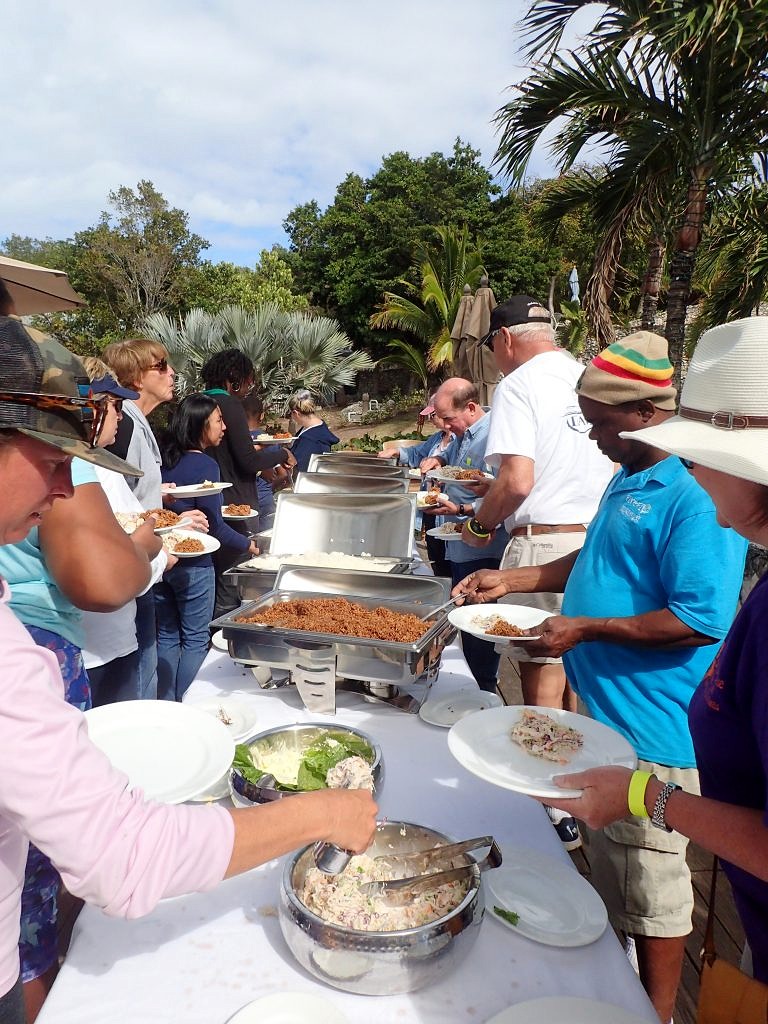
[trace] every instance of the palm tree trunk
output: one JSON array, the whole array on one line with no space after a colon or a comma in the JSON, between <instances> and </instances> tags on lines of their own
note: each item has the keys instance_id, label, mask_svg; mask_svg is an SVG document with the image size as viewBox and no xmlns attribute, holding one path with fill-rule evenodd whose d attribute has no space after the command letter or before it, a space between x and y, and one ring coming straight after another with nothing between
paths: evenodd
<instances>
[{"instance_id":1,"label":"palm tree trunk","mask_svg":"<svg viewBox=\"0 0 768 1024\"><path fill-rule=\"evenodd\" d=\"M642 321L641 326L642 330L654 331L662 273L664 264L665 246L663 240L656 236L648 243L648 263L642 286Z\"/></svg>"},{"instance_id":2,"label":"palm tree trunk","mask_svg":"<svg viewBox=\"0 0 768 1024\"><path fill-rule=\"evenodd\" d=\"M688 189L684 219L676 240L675 249L670 265L670 285L668 294L667 315L665 334L669 344L669 356L674 368L674 383L680 390L682 365L685 347L685 332L687 308L697 251L705 215L709 169L708 165L695 168Z\"/></svg>"}]
</instances>

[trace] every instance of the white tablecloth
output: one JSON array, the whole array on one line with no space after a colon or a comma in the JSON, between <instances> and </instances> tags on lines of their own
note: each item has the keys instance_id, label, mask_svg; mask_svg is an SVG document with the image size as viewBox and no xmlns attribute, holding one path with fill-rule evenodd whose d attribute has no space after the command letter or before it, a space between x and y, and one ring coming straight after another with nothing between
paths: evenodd
<instances>
[{"instance_id":1,"label":"white tablecloth","mask_svg":"<svg viewBox=\"0 0 768 1024\"><path fill-rule=\"evenodd\" d=\"M350 995L321 984L297 966L283 939L276 916L282 859L223 883L216 891L164 901L149 917L138 921L115 920L87 906L78 918L67 959L39 1018L40 1024L181 1024L221 1024L248 1001L276 992L314 992L334 1004L355 1024L424 1024L428 1022L483 1022L510 1004L545 996L570 995L600 999L632 1011L650 1022L657 1020L638 980L610 928L596 943L574 949L539 945L518 935L486 914L477 940L459 970L421 991L408 995L376 997ZM379 803L382 816L429 825L458 838L491 833L500 841L569 862L542 807L533 800L493 786L467 773L448 752L445 729L426 724L417 717L340 692L336 721L360 727L381 743L386 773ZM225 655L212 651L189 697L241 692L258 709L260 728L324 718L305 711L295 690L261 691L249 670L235 664ZM473 684L459 650L447 650L434 694Z\"/></svg>"}]
</instances>

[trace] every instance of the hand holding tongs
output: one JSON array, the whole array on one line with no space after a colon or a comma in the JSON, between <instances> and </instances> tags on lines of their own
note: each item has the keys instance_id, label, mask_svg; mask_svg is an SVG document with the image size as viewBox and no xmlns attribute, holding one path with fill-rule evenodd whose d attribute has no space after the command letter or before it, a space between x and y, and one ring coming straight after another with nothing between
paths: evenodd
<instances>
[{"instance_id":1,"label":"hand holding tongs","mask_svg":"<svg viewBox=\"0 0 768 1024\"><path fill-rule=\"evenodd\" d=\"M502 859L501 851L492 836L485 836L402 855L385 855L374 858L374 863L394 870L418 872L404 877L360 884L360 891L367 896L384 896L391 903L407 902L413 893L463 878L476 866L481 872L501 865ZM489 846L489 851L485 858L479 862L472 860L457 867L453 865L454 858L466 852ZM423 870L448 863L448 868L424 874Z\"/></svg>"}]
</instances>

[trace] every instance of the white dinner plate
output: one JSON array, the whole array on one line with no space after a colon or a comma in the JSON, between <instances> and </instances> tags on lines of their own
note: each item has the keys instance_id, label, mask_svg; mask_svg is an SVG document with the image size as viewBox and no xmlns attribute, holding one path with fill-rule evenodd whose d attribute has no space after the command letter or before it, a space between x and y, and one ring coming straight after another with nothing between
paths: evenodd
<instances>
[{"instance_id":1,"label":"white dinner plate","mask_svg":"<svg viewBox=\"0 0 768 1024\"><path fill-rule=\"evenodd\" d=\"M426 531L427 535L446 541L447 542L462 541L462 534L450 528L444 524L440 526L433 527Z\"/></svg>"},{"instance_id":2,"label":"white dinner plate","mask_svg":"<svg viewBox=\"0 0 768 1024\"><path fill-rule=\"evenodd\" d=\"M535 636L527 637L510 637L487 635L483 623L494 617L498 617L519 628L526 629L536 626L552 615L547 611L527 606L507 604L477 604L460 606L451 610L448 617L450 622L459 629L480 639L499 644L517 644L539 639Z\"/></svg>"},{"instance_id":3,"label":"white dinner plate","mask_svg":"<svg viewBox=\"0 0 768 1024\"><path fill-rule=\"evenodd\" d=\"M245 515L233 515L222 511L222 518L225 520L246 520L258 517L258 510L252 508L252 511Z\"/></svg>"},{"instance_id":4,"label":"white dinner plate","mask_svg":"<svg viewBox=\"0 0 768 1024\"><path fill-rule=\"evenodd\" d=\"M473 480L464 480L458 479L444 468L428 470L426 474L428 478L447 483L454 483L459 485L470 484L474 482ZM482 478L475 478L493 480L494 478L492 474L487 472L482 472Z\"/></svg>"},{"instance_id":5,"label":"white dinner plate","mask_svg":"<svg viewBox=\"0 0 768 1024\"><path fill-rule=\"evenodd\" d=\"M225 489L231 487L233 483L227 482L214 482L208 486L202 486L202 484L186 485L171 487L165 483L162 487L162 494L174 497L198 497L220 493Z\"/></svg>"},{"instance_id":6,"label":"white dinner plate","mask_svg":"<svg viewBox=\"0 0 768 1024\"><path fill-rule=\"evenodd\" d=\"M566 864L537 851L504 847L502 866L486 873L485 879L490 895L486 901L486 915L515 933L542 944L563 947L572 947L590 944L602 935L608 923L607 910L600 896L570 863ZM495 912L495 906L519 914L518 924L513 925Z\"/></svg>"},{"instance_id":7,"label":"white dinner plate","mask_svg":"<svg viewBox=\"0 0 768 1024\"><path fill-rule=\"evenodd\" d=\"M218 783L231 764L234 756L234 742L225 726L211 715L183 703L160 700L123 701L90 710L85 713L91 740L106 754L115 766L127 774L133 788L141 788L147 797L164 803L177 804L193 798Z\"/></svg>"},{"instance_id":8,"label":"white dinner plate","mask_svg":"<svg viewBox=\"0 0 768 1024\"><path fill-rule=\"evenodd\" d=\"M184 701L189 706L196 708L216 718L224 725L235 743L238 743L250 736L254 731L258 715L252 704L247 701L228 695Z\"/></svg>"},{"instance_id":9,"label":"white dinner plate","mask_svg":"<svg viewBox=\"0 0 768 1024\"><path fill-rule=\"evenodd\" d=\"M224 637L223 630L218 630L211 635L211 643L212 647L219 651L226 653L229 653L228 643Z\"/></svg>"},{"instance_id":10,"label":"white dinner plate","mask_svg":"<svg viewBox=\"0 0 768 1024\"><path fill-rule=\"evenodd\" d=\"M209 788L193 797L187 802L194 803L206 803L215 802L230 797L229 774L229 769L219 781Z\"/></svg>"},{"instance_id":11,"label":"white dinner plate","mask_svg":"<svg viewBox=\"0 0 768 1024\"><path fill-rule=\"evenodd\" d=\"M420 708L419 715L426 722L433 725L444 727L450 727L469 714L492 707L497 707L503 703L501 698L497 694L476 689L461 689L434 699L427 700Z\"/></svg>"},{"instance_id":12,"label":"white dinner plate","mask_svg":"<svg viewBox=\"0 0 768 1024\"><path fill-rule=\"evenodd\" d=\"M286 438L279 438L269 435L259 435L253 439L254 444L263 445L284 445L291 446L297 438L294 436Z\"/></svg>"},{"instance_id":13,"label":"white dinner plate","mask_svg":"<svg viewBox=\"0 0 768 1024\"><path fill-rule=\"evenodd\" d=\"M174 525L163 527L158 527L153 531L158 535L162 536L175 530L187 529L192 527L193 520L180 518L178 522Z\"/></svg>"},{"instance_id":14,"label":"white dinner plate","mask_svg":"<svg viewBox=\"0 0 768 1024\"><path fill-rule=\"evenodd\" d=\"M515 705L488 709L466 717L452 727L448 735L448 746L454 757L469 771L494 785L536 797L576 798L582 794L581 790L559 788L552 781L553 776L578 772L597 766L617 764L633 769L637 762L636 754L627 740L617 731L588 717L567 711L547 708L531 708L581 732L583 736L583 746L565 766L530 754L510 738L510 730L518 721L526 706Z\"/></svg>"},{"instance_id":15,"label":"white dinner plate","mask_svg":"<svg viewBox=\"0 0 768 1024\"><path fill-rule=\"evenodd\" d=\"M647 1018L641 1017L615 1005L579 997L545 997L511 1006L487 1020L484 1024L647 1024Z\"/></svg>"},{"instance_id":16,"label":"white dinner plate","mask_svg":"<svg viewBox=\"0 0 768 1024\"><path fill-rule=\"evenodd\" d=\"M439 507L440 501L436 503L426 501L427 493L426 491L419 491L416 495L416 505L418 509L430 508L434 509Z\"/></svg>"},{"instance_id":17,"label":"white dinner plate","mask_svg":"<svg viewBox=\"0 0 768 1024\"><path fill-rule=\"evenodd\" d=\"M279 992L256 1000L248 1004L227 1020L226 1024L349 1024L348 1018L335 1006L325 998L314 994L301 992Z\"/></svg>"},{"instance_id":18,"label":"white dinner plate","mask_svg":"<svg viewBox=\"0 0 768 1024\"><path fill-rule=\"evenodd\" d=\"M168 533L176 533L184 539L195 539L200 541L203 546L203 550L194 552L177 552L167 548L178 558L192 558L199 557L204 554L209 554L214 552L220 548L220 542L215 538L207 534L194 530L181 530L177 528Z\"/></svg>"},{"instance_id":19,"label":"white dinner plate","mask_svg":"<svg viewBox=\"0 0 768 1024\"><path fill-rule=\"evenodd\" d=\"M409 468L408 473L409 478L415 480L420 480L422 477L421 470L418 468Z\"/></svg>"}]
</instances>

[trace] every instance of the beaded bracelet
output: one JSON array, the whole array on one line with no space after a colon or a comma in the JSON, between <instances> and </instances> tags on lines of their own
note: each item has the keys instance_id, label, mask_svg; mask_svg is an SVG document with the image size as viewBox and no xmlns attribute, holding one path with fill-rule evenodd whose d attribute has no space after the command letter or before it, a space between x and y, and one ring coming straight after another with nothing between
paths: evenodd
<instances>
[{"instance_id":1,"label":"beaded bracelet","mask_svg":"<svg viewBox=\"0 0 768 1024\"><path fill-rule=\"evenodd\" d=\"M629 785L627 796L628 808L631 815L642 818L648 818L649 815L645 805L645 795L649 780L653 777L653 773L646 771L637 770L633 772Z\"/></svg>"}]
</instances>

